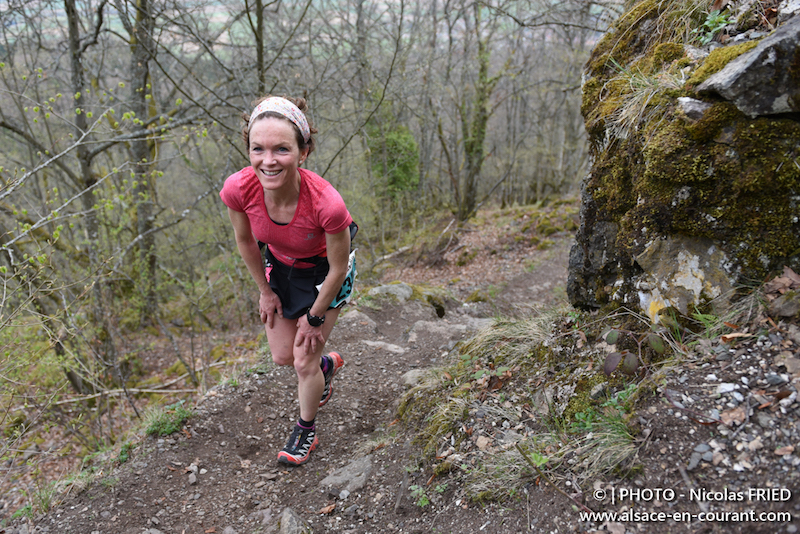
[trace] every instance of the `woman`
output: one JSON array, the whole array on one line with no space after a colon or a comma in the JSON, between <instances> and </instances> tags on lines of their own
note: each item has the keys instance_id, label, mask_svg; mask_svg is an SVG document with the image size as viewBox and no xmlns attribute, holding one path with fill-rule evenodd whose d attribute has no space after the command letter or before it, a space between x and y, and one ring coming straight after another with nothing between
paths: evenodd
<instances>
[{"instance_id":1,"label":"woman","mask_svg":"<svg viewBox=\"0 0 800 534\"><path fill-rule=\"evenodd\" d=\"M316 411L329 400L333 391L332 379L345 362L335 351L323 356L322 352L343 305L349 300L355 275L354 259L350 252L352 219L339 193L323 178L300 167L315 147L313 135L317 132L307 121L305 100L270 96L261 99L249 117L244 115L243 135L248 151L251 165L228 177L220 194L234 229L237 248L259 290L259 308L274 362L279 365L293 365L298 378L299 418L286 445L278 455L278 461L288 465L304 464L318 444L315 428ZM260 246L263 246L266 268L262 265Z\"/></svg>"}]
</instances>

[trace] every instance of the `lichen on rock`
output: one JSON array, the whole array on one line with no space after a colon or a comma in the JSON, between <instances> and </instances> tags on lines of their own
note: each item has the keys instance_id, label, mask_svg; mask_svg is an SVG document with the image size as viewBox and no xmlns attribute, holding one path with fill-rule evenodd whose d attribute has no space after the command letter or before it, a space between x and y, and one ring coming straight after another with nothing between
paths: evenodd
<instances>
[{"instance_id":1,"label":"lichen on rock","mask_svg":"<svg viewBox=\"0 0 800 534\"><path fill-rule=\"evenodd\" d=\"M732 293L730 274L726 271L729 261L726 254L710 240L677 236L653 241L647 245L644 252L635 259L644 271L636 283L640 307L654 324L660 322L660 313L669 307L677 310L684 315L689 315L693 309L704 308L710 303L722 309L726 308Z\"/></svg>"}]
</instances>

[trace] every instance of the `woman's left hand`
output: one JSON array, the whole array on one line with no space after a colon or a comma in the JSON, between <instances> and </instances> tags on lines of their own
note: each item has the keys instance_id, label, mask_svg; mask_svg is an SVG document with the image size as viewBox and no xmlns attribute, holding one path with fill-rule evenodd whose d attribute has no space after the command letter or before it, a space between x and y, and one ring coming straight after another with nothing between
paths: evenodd
<instances>
[{"instance_id":1,"label":"woman's left hand","mask_svg":"<svg viewBox=\"0 0 800 534\"><path fill-rule=\"evenodd\" d=\"M295 339L295 346L299 347L303 346L306 354L311 354L315 352L319 346L324 345L325 341L323 334L323 330L322 326L316 327L311 326L308 322L307 317L304 315L298 319L297 325L298 329Z\"/></svg>"}]
</instances>

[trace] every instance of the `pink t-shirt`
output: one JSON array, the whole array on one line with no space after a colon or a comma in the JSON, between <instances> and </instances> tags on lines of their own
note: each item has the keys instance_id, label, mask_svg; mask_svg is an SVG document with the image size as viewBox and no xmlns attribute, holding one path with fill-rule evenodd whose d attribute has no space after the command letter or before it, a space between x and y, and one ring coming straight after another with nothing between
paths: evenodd
<instances>
[{"instance_id":1,"label":"pink t-shirt","mask_svg":"<svg viewBox=\"0 0 800 534\"><path fill-rule=\"evenodd\" d=\"M221 198L225 205L236 211L245 213L248 217L255 239L268 244L275 258L288 265L292 265L296 259L319 255L327 257L325 233L336 234L347 228L353 220L341 196L331 184L311 171L299 167L301 181L298 204L292 221L286 225L281 225L272 221L268 214L264 199L264 191L252 167L247 167L228 177L220 193ZM311 264L298 263L295 267L307 267Z\"/></svg>"}]
</instances>

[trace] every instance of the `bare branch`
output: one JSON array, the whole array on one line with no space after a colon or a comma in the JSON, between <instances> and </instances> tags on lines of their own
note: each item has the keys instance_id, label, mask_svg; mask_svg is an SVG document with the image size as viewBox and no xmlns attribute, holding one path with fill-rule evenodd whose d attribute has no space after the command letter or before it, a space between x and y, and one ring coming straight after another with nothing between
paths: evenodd
<instances>
[{"instance_id":1,"label":"bare branch","mask_svg":"<svg viewBox=\"0 0 800 534\"><path fill-rule=\"evenodd\" d=\"M117 259L113 267L114 271L118 269L122 263L125 256L129 252L141 241L146 237L157 232L159 232L176 225L185 220L194 208L198 204L205 198L212 193L217 192L217 188L212 188L199 195L191 205L183 210L180 215L171 221L150 229L136 236L124 249L119 248L114 252Z\"/></svg>"},{"instance_id":2,"label":"bare branch","mask_svg":"<svg viewBox=\"0 0 800 534\"><path fill-rule=\"evenodd\" d=\"M359 127L354 129L352 133L330 160L326 168L321 174L324 176L330 169L334 162L338 157L355 137L376 113L383 103L386 97L387 89L392 78L395 66L401 47L402 28L404 18L405 0L400 0L400 11L395 40L395 48L387 75L379 101L367 116Z\"/></svg>"},{"instance_id":3,"label":"bare branch","mask_svg":"<svg viewBox=\"0 0 800 534\"><path fill-rule=\"evenodd\" d=\"M109 0L102 0L101 4L96 8L97 12L97 19L94 30L94 33L91 39L84 43L80 50L79 54L82 54L91 46L97 43L99 34L103 24L104 8L108 1Z\"/></svg>"}]
</instances>

